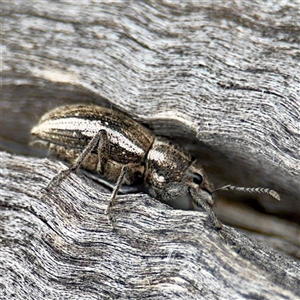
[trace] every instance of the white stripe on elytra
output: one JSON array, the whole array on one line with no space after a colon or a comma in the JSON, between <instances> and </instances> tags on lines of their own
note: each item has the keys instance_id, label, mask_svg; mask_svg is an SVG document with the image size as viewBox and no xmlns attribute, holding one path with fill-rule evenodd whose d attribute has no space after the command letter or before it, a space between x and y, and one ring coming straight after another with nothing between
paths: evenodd
<instances>
[{"instance_id":1,"label":"white stripe on elytra","mask_svg":"<svg viewBox=\"0 0 300 300\"><path fill-rule=\"evenodd\" d=\"M42 123L37 125L32 131L33 133L44 132L55 129L56 130L69 130L80 131L84 135L88 137L93 137L99 130L104 129L108 134L109 139L112 143L117 144L121 147L130 152L142 155L144 154L144 150L139 147L135 144L129 139L119 132L101 124L100 121L94 120L87 120L76 118L69 117L71 118L67 118L52 120L48 120Z\"/></svg>"}]
</instances>

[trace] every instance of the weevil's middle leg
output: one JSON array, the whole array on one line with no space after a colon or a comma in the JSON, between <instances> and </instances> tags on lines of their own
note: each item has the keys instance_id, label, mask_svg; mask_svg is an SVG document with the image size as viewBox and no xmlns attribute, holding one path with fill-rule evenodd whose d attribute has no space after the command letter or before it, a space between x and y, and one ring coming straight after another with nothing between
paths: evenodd
<instances>
[{"instance_id":1,"label":"weevil's middle leg","mask_svg":"<svg viewBox=\"0 0 300 300\"><path fill-rule=\"evenodd\" d=\"M104 167L107 163L108 159L110 155L110 145L107 133L105 130L100 130L98 134L99 134L99 140L97 150L98 158L97 169L97 173L103 174L104 172Z\"/></svg>"},{"instance_id":2,"label":"weevil's middle leg","mask_svg":"<svg viewBox=\"0 0 300 300\"><path fill-rule=\"evenodd\" d=\"M114 201L119 190L123 182L128 168L127 166L123 166L121 170L120 176L119 176L113 191L109 200L109 203L106 209L105 210L105 214L106 214L108 219L108 223L112 225L114 228L115 219L114 221L111 215L111 211L114 205Z\"/></svg>"},{"instance_id":3,"label":"weevil's middle leg","mask_svg":"<svg viewBox=\"0 0 300 300\"><path fill-rule=\"evenodd\" d=\"M109 154L104 155L103 153L108 149L109 149L109 143L106 131L104 130L100 130L90 141L88 144L72 165L70 165L68 169L60 171L59 173L55 175L47 186L46 189L51 189L51 187L59 185L60 182L72 172L77 172L84 160L92 151L96 146L98 143L98 151L99 159L97 169L100 169L99 170L105 165L105 161L100 163L100 159L105 160L106 158Z\"/></svg>"}]
</instances>

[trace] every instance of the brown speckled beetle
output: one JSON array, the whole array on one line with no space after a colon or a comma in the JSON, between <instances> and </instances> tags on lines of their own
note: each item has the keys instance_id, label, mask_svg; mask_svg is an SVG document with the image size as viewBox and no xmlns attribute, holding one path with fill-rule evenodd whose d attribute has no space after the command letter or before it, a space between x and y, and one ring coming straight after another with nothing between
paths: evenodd
<instances>
[{"instance_id":1,"label":"brown speckled beetle","mask_svg":"<svg viewBox=\"0 0 300 300\"><path fill-rule=\"evenodd\" d=\"M48 188L57 184L72 171L76 171L80 167L98 173L108 180L116 183L107 212L111 210L114 200L119 188L122 184L132 185L138 182L143 182L151 196L163 201L167 202L183 195L189 195L195 205L199 206L209 213L209 218L214 228L221 229L221 224L211 209L214 202L213 188L199 162L193 159L191 155L165 138L157 137L149 130L125 115L107 108L91 105L71 105L57 108L45 114L31 132L36 138L36 142L50 148L51 153L55 154L60 158L72 163L69 169L60 172L49 183ZM279 200L279 196L275 191L264 188L240 188L229 185L218 189L232 189L244 191L267 193Z\"/></svg>"}]
</instances>

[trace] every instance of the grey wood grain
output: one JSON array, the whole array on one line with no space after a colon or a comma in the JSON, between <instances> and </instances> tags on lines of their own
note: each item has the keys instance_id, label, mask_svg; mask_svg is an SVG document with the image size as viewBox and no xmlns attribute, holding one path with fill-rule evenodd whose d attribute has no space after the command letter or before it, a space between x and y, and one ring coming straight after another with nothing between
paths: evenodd
<instances>
[{"instance_id":1,"label":"grey wood grain","mask_svg":"<svg viewBox=\"0 0 300 300\"><path fill-rule=\"evenodd\" d=\"M220 232L211 229L206 223L206 214L201 212L175 210L144 194L137 194L118 196L114 212L117 221L115 229L110 226L104 213L110 194L84 177L73 174L54 190L46 193L42 189L62 165L45 159L35 159L10 155L2 152L1 181L2 190L0 221L1 234L0 253L0 299L142 299L146 298L159 299L232 299L264 297L270 299L294 299L299 292L300 265L294 261L273 251L257 243L227 226Z\"/></svg>"},{"instance_id":2,"label":"grey wood grain","mask_svg":"<svg viewBox=\"0 0 300 300\"><path fill-rule=\"evenodd\" d=\"M208 150L203 160L214 161L220 155L216 177L223 182L234 180L241 184L270 186L286 196L285 205L275 204L282 210L299 200L299 181L300 175L299 152L299 107L299 39L297 21L300 15L298 1L279 2L275 8L271 2L258 2L250 4L246 1L195 2L185 5L151 2L105 3L94 5L84 2L76 2L71 5L67 2L35 1L32 6L21 1L15 4L9 1L3 1L3 41L4 45L3 82L6 103L3 107L4 114L12 110L10 103L14 101L14 112L24 111L25 118L16 122L15 113L9 113L6 126L14 129L15 140L26 141L25 135L17 129L20 124L26 126L27 132L41 114L58 104L81 102L107 103L150 125L157 133L180 139L188 134L189 144L196 143L194 153L201 157L202 147L212 149L214 156ZM237 172L228 171L233 163ZM10 130L9 135L4 133L5 139L12 138Z\"/></svg>"},{"instance_id":3,"label":"grey wood grain","mask_svg":"<svg viewBox=\"0 0 300 300\"><path fill-rule=\"evenodd\" d=\"M91 103L115 107L148 126L157 134L167 136L191 151L203 164L216 186L230 183L245 186L266 186L277 190L283 198L278 203L267 197L251 198L261 210L299 223L300 213L300 77L299 22L300 12L299 1L190 1L120 1L110 2L68 1L13 1L3 0L1 15L2 22L1 125L1 149L31 156L44 156L28 146L30 129L42 114L58 105L74 103ZM230 238L226 241L205 226L205 213L173 210L146 196L120 196L116 210L121 228L115 232L110 230L103 215L107 194L102 194L92 186L90 180L82 180L74 175L53 193L41 199L38 191L58 168L51 163L1 153L1 267L1 283L7 297L39 299L75 298L167 298L226 299L267 296L273 299L294 298L299 291L298 265L251 241L229 228ZM288 239L299 250L299 225L290 223L277 235L284 240ZM256 231L261 223L252 218L246 227ZM236 210L241 220L234 221L232 225L245 221L245 215ZM221 209L225 219L231 219L227 209ZM233 194L221 193L218 198L226 197L233 198Z\"/></svg>"}]
</instances>

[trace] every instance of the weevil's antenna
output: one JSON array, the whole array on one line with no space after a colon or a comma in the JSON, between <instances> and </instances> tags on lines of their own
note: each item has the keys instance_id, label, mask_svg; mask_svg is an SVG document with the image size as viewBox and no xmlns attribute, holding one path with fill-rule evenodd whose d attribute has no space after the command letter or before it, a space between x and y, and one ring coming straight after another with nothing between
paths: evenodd
<instances>
[{"instance_id":1,"label":"weevil's antenna","mask_svg":"<svg viewBox=\"0 0 300 300\"><path fill-rule=\"evenodd\" d=\"M213 193L220 190L232 190L244 192L255 193L263 193L267 194L271 196L277 200L280 201L280 196L277 192L273 190L268 188L258 187L239 187L231 185L225 185L225 186L218 188L213 191Z\"/></svg>"}]
</instances>

